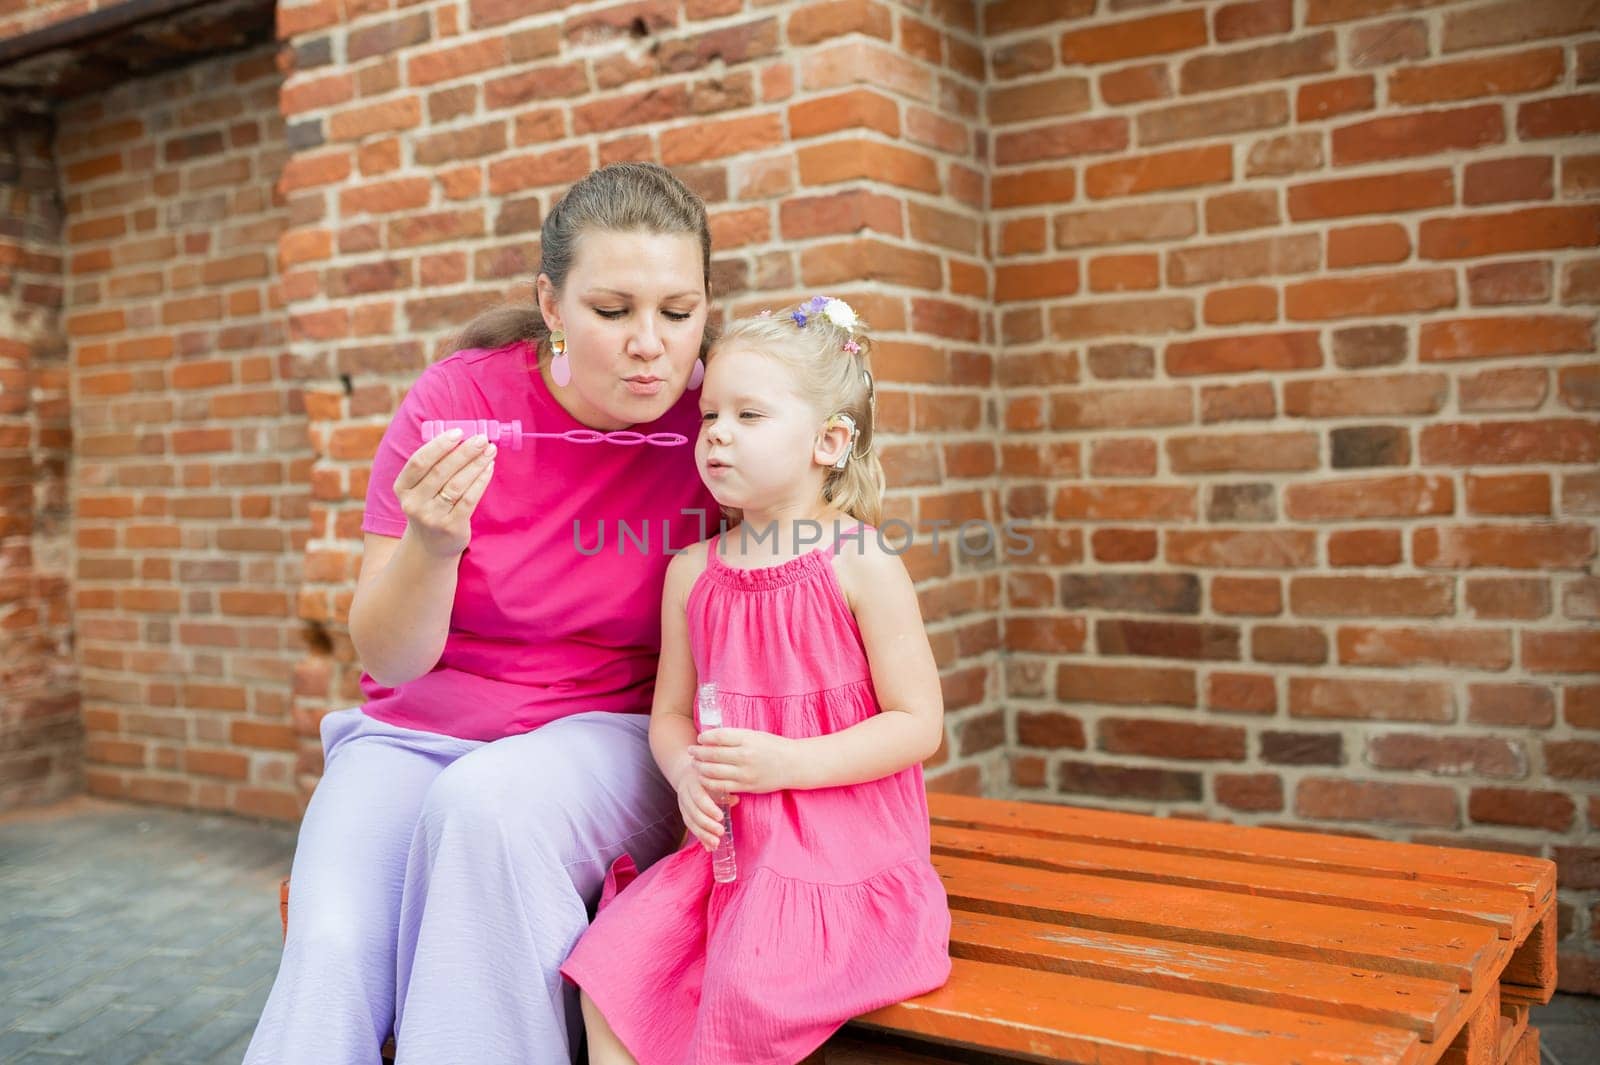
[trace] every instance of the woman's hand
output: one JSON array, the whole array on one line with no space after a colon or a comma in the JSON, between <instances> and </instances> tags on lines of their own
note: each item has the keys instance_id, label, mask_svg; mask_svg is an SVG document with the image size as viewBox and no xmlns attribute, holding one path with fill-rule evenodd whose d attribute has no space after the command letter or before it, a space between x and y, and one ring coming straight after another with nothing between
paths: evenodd
<instances>
[{"instance_id":1,"label":"woman's hand","mask_svg":"<svg viewBox=\"0 0 1600 1065\"><path fill-rule=\"evenodd\" d=\"M697 744L687 748L698 772L713 788L723 788L726 792L760 794L792 787L794 761L797 756L796 740L757 730L730 728L713 728L700 733Z\"/></svg>"},{"instance_id":2,"label":"woman's hand","mask_svg":"<svg viewBox=\"0 0 1600 1065\"><path fill-rule=\"evenodd\" d=\"M460 430L451 430L423 444L414 452L396 478L393 489L408 522L408 532L417 536L421 545L429 554L443 558L454 558L464 551L470 542L470 519L492 476L496 449L482 434L462 442Z\"/></svg>"},{"instance_id":3,"label":"woman's hand","mask_svg":"<svg viewBox=\"0 0 1600 1065\"><path fill-rule=\"evenodd\" d=\"M717 797L707 785L692 764L680 776L676 787L680 811L687 828L707 850L715 850L723 833L723 813L717 802ZM737 795L727 799L729 807L737 804Z\"/></svg>"}]
</instances>

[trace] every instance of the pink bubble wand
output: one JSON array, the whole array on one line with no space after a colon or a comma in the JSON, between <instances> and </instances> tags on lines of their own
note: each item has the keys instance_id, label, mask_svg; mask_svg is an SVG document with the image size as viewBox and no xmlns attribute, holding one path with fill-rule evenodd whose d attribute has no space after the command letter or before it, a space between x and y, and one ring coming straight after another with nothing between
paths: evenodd
<instances>
[{"instance_id":1,"label":"pink bubble wand","mask_svg":"<svg viewBox=\"0 0 1600 1065\"><path fill-rule=\"evenodd\" d=\"M580 444L611 443L627 446L646 444L656 446L681 446L688 443L688 438L682 434L667 432L656 432L645 434L630 430L603 432L591 429L581 429L553 432L524 431L520 420L505 421L478 419L474 420L426 420L421 423L421 432L424 442L452 429L460 429L465 437L481 434L499 447L519 451L523 449L523 441L541 438L558 439Z\"/></svg>"}]
</instances>

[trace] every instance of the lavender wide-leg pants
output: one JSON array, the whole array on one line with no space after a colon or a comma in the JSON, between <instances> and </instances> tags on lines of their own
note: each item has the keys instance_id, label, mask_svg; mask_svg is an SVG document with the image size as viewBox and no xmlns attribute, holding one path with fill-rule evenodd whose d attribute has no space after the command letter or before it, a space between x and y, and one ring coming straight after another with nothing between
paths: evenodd
<instances>
[{"instance_id":1,"label":"lavender wide-leg pants","mask_svg":"<svg viewBox=\"0 0 1600 1065\"><path fill-rule=\"evenodd\" d=\"M246 1055L245 1065L375 1065L391 1027L397 1037L398 1065L562 1065L575 1059L582 1022L575 992L557 971L588 923L611 861L627 851L642 869L674 849L683 829L674 794L659 774L648 748L648 716L593 713L563 719L526 734L485 743L394 727L352 709L329 714L321 725L326 767L302 823L292 870L289 926L280 969Z\"/></svg>"}]
</instances>

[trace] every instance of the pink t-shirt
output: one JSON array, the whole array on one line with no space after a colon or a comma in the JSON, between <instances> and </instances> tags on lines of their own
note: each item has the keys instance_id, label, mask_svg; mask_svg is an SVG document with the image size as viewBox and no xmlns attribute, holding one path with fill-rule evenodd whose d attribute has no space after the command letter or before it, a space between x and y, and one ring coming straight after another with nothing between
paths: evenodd
<instances>
[{"instance_id":1,"label":"pink t-shirt","mask_svg":"<svg viewBox=\"0 0 1600 1065\"><path fill-rule=\"evenodd\" d=\"M492 482L473 515L471 543L460 560L457 592L443 653L431 672L393 689L362 675L366 714L394 725L481 741L521 733L565 716L594 710L645 714L650 708L660 644L660 603L666 568L673 554L716 530L720 512L694 469L693 442L698 429L698 393L689 392L658 421L631 427L641 433L668 431L689 437L684 447L528 440L520 452L501 445ZM502 349L460 351L427 368L403 401L374 456L362 528L371 533L400 538L407 522L391 487L402 466L422 442L421 422L432 419L520 419L526 432L586 429L558 404L537 372L535 347L521 342Z\"/></svg>"}]
</instances>

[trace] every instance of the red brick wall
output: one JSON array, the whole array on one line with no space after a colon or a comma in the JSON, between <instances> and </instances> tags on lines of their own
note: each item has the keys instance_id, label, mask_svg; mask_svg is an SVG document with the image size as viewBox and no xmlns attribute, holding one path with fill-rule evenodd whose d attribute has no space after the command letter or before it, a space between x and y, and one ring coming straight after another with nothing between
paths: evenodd
<instances>
[{"instance_id":1,"label":"red brick wall","mask_svg":"<svg viewBox=\"0 0 1600 1065\"><path fill-rule=\"evenodd\" d=\"M71 549L67 481L71 444L66 351L61 335L62 220L52 153L53 124L43 109L0 108L0 122L10 135L0 140L0 808L60 798L82 787L82 731L76 669L73 658L69 586Z\"/></svg>"},{"instance_id":2,"label":"red brick wall","mask_svg":"<svg viewBox=\"0 0 1600 1065\"><path fill-rule=\"evenodd\" d=\"M344 18L331 2L281 7L280 26L295 59L283 96L291 143L300 147L283 176L294 226L280 245L295 360L308 369L308 408L318 455L302 615L328 631L330 650L303 662L295 699L307 782L319 769L315 724L326 710L358 701L358 670L345 629L370 454L403 388L473 312L504 297L529 299L540 219L570 183L599 163L648 158L674 167L708 202L715 236L714 283L724 306L739 314L823 288L859 302L884 339L877 364L895 516L919 522L996 514L992 337L986 332L988 275L983 230L982 56L973 4L765 3L719 0L629 3L564 15L558 5L479 2ZM995 557L956 557L946 536L940 553L921 543L911 556L945 671L950 743L937 759L933 785L975 790L1005 785L998 664L1000 573Z\"/></svg>"},{"instance_id":3,"label":"red brick wall","mask_svg":"<svg viewBox=\"0 0 1600 1065\"><path fill-rule=\"evenodd\" d=\"M304 549L309 466L303 405L285 348L285 325L274 260L287 213L272 188L286 156L273 46L193 65L61 107L56 145L67 215L67 329L74 391L75 622L87 733L88 789L94 794L282 817L299 813L288 712L291 675L306 643L294 608Z\"/></svg>"},{"instance_id":4,"label":"red brick wall","mask_svg":"<svg viewBox=\"0 0 1600 1065\"><path fill-rule=\"evenodd\" d=\"M1018 795L1515 850L1552 856L1561 867L1564 986L1600 989L1600 854L1592 834L1600 822L1600 647L1595 515L1600 514L1600 370L1594 359L1600 235L1600 41L1590 5L1554 0L1497 3L1331 0L1135 4L1002 0L986 7L996 297L1005 388L1001 470L1010 512L1049 523L1064 544L1061 557L1008 569L1004 610L1013 779Z\"/></svg>"}]
</instances>

